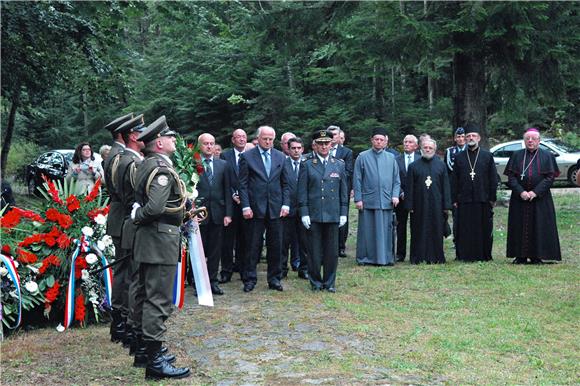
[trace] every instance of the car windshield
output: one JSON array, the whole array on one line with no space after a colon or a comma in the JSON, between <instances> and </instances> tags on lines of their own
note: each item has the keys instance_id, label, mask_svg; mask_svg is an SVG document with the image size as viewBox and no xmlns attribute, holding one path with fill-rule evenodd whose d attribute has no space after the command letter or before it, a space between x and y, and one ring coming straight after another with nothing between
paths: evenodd
<instances>
[{"instance_id":1,"label":"car windshield","mask_svg":"<svg viewBox=\"0 0 580 386\"><path fill-rule=\"evenodd\" d=\"M580 149L576 148L575 148L571 145L556 139L550 139L545 141L551 144L551 145L561 152L566 153L571 153L580 152Z\"/></svg>"}]
</instances>

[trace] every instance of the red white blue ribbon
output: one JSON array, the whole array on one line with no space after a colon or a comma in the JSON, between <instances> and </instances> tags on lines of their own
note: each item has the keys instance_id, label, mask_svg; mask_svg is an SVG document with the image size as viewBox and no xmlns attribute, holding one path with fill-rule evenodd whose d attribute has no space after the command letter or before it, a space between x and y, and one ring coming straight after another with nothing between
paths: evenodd
<instances>
[{"instance_id":1,"label":"red white blue ribbon","mask_svg":"<svg viewBox=\"0 0 580 386\"><path fill-rule=\"evenodd\" d=\"M190 260L196 286L198 304L213 307L213 298L207 268L205 255L201 238L198 222L195 220L191 220L190 230L188 234L188 241Z\"/></svg>"},{"instance_id":2,"label":"red white blue ribbon","mask_svg":"<svg viewBox=\"0 0 580 386\"><path fill-rule=\"evenodd\" d=\"M69 277L65 301L65 308L64 325L65 329L69 327L73 321L75 301L75 270L76 260L78 256L81 249L81 241L77 240L74 240L77 246L72 254L71 261Z\"/></svg>"},{"instance_id":3,"label":"red white blue ribbon","mask_svg":"<svg viewBox=\"0 0 580 386\"><path fill-rule=\"evenodd\" d=\"M185 248L182 251L181 257L178 261L176 273L174 282L173 295L173 303L178 309L182 309L184 302L185 279L186 263L186 253Z\"/></svg>"},{"instance_id":4,"label":"red white blue ribbon","mask_svg":"<svg viewBox=\"0 0 580 386\"><path fill-rule=\"evenodd\" d=\"M112 292L113 272L111 267L107 267L103 272L103 279L105 287L106 300L109 307L112 307ZM98 247L94 242L89 242L90 251L94 251L101 260L103 267L110 265L106 257L102 251Z\"/></svg>"},{"instance_id":5,"label":"red white blue ribbon","mask_svg":"<svg viewBox=\"0 0 580 386\"><path fill-rule=\"evenodd\" d=\"M15 326L8 328L15 329L20 325L21 321L21 315L22 303L21 290L20 279L15 265L13 259L0 253L0 258L6 267L9 275L16 288L16 293L18 301L18 311L17 318ZM0 320L2 319L1 304L0 305Z\"/></svg>"}]
</instances>

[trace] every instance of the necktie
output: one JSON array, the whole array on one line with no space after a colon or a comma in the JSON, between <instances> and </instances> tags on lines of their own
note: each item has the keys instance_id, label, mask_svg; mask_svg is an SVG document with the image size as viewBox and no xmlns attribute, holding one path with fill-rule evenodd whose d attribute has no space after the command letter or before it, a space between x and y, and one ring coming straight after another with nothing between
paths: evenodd
<instances>
[{"instance_id":1,"label":"necktie","mask_svg":"<svg viewBox=\"0 0 580 386\"><path fill-rule=\"evenodd\" d=\"M235 157L236 165L236 171L239 171L239 161L241 157L242 152L238 152L237 155L236 159Z\"/></svg>"},{"instance_id":2,"label":"necktie","mask_svg":"<svg viewBox=\"0 0 580 386\"><path fill-rule=\"evenodd\" d=\"M267 176L269 177L270 173L271 165L270 154L266 151L264 151L263 154L264 160L264 164Z\"/></svg>"},{"instance_id":3,"label":"necktie","mask_svg":"<svg viewBox=\"0 0 580 386\"><path fill-rule=\"evenodd\" d=\"M293 161L294 167L294 172L296 176L297 179L298 176L298 171L299 173L298 164L300 162L296 161Z\"/></svg>"},{"instance_id":4,"label":"necktie","mask_svg":"<svg viewBox=\"0 0 580 386\"><path fill-rule=\"evenodd\" d=\"M408 167L409 165L412 161L412 155L408 154L410 155L407 155L407 159L406 170L408 170Z\"/></svg>"},{"instance_id":5,"label":"necktie","mask_svg":"<svg viewBox=\"0 0 580 386\"><path fill-rule=\"evenodd\" d=\"M204 159L205 167L205 172L207 176L210 183L210 184L213 183L213 172L211 166L211 160L207 159Z\"/></svg>"}]
</instances>

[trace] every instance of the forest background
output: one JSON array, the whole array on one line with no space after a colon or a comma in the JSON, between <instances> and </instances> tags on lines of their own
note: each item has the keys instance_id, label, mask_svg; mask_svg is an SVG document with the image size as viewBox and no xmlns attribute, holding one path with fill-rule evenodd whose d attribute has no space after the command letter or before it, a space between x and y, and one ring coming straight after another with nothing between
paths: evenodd
<instances>
[{"instance_id":1,"label":"forest background","mask_svg":"<svg viewBox=\"0 0 580 386\"><path fill-rule=\"evenodd\" d=\"M101 128L109 121L127 112L144 113L147 124L164 113L170 126L192 140L201 132L210 132L226 148L233 128L244 128L250 135L262 124L309 137L311 132L335 123L347 132L347 144L357 151L367 148L370 129L379 125L387 128L394 146L401 144L404 134L428 132L447 146L455 128L471 120L482 127L485 144L520 138L524 127L534 126L578 146L579 59L580 43L579 2L421 2L333 2L329 1L287 2L94 2L54 1L1 3L1 79L2 175L20 175L23 166L46 148L72 148L83 139L97 146L110 142L110 135Z\"/></svg>"}]
</instances>

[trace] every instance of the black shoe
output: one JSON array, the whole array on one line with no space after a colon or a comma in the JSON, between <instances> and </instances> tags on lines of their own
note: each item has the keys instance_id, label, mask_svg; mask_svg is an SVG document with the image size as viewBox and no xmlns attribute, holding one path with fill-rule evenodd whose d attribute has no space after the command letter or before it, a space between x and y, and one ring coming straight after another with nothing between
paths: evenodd
<instances>
[{"instance_id":1,"label":"black shoe","mask_svg":"<svg viewBox=\"0 0 580 386\"><path fill-rule=\"evenodd\" d=\"M283 271L282 274L282 278L284 278L282 279L287 278L288 272L289 271Z\"/></svg>"},{"instance_id":2,"label":"black shoe","mask_svg":"<svg viewBox=\"0 0 580 386\"><path fill-rule=\"evenodd\" d=\"M253 291L255 287L255 284L253 283L245 283L243 289L243 291L247 293Z\"/></svg>"},{"instance_id":3,"label":"black shoe","mask_svg":"<svg viewBox=\"0 0 580 386\"><path fill-rule=\"evenodd\" d=\"M147 353L147 347L145 343L142 339L142 335L136 335L135 340L137 347L134 354L134 360L133 365L134 367L143 368L147 367L148 358ZM175 355L171 354L167 354L169 348L162 346L159 351L163 357L166 362L170 363L174 363L176 359Z\"/></svg>"},{"instance_id":4,"label":"black shoe","mask_svg":"<svg viewBox=\"0 0 580 386\"><path fill-rule=\"evenodd\" d=\"M391 267L394 266L394 263L390 262L386 264L387 267Z\"/></svg>"},{"instance_id":5,"label":"black shoe","mask_svg":"<svg viewBox=\"0 0 580 386\"><path fill-rule=\"evenodd\" d=\"M219 283L222 284L227 283L231 281L232 273L222 273L220 276Z\"/></svg>"},{"instance_id":6,"label":"black shoe","mask_svg":"<svg viewBox=\"0 0 580 386\"><path fill-rule=\"evenodd\" d=\"M212 294L217 295L224 295L224 293L222 289L216 284L212 284L211 287Z\"/></svg>"},{"instance_id":7,"label":"black shoe","mask_svg":"<svg viewBox=\"0 0 580 386\"><path fill-rule=\"evenodd\" d=\"M295 266L293 266L291 267L292 271L296 272L297 270L298 272L299 267Z\"/></svg>"},{"instance_id":8,"label":"black shoe","mask_svg":"<svg viewBox=\"0 0 580 386\"><path fill-rule=\"evenodd\" d=\"M332 293L336 293L336 288L334 287L330 287L325 290Z\"/></svg>"},{"instance_id":9,"label":"black shoe","mask_svg":"<svg viewBox=\"0 0 580 386\"><path fill-rule=\"evenodd\" d=\"M157 379L172 378L177 379L186 377L190 375L190 371L189 368L176 368L164 358L166 357L160 353L161 346L161 342L157 341L147 342L147 354L148 360L146 368L145 377L147 379Z\"/></svg>"},{"instance_id":10,"label":"black shoe","mask_svg":"<svg viewBox=\"0 0 580 386\"><path fill-rule=\"evenodd\" d=\"M318 286L314 285L311 285L311 290L314 292L322 291L322 288Z\"/></svg>"},{"instance_id":11,"label":"black shoe","mask_svg":"<svg viewBox=\"0 0 580 386\"><path fill-rule=\"evenodd\" d=\"M126 332L122 342L124 348L128 348L131 349L131 347L132 343L135 338L132 327L130 325L126 324Z\"/></svg>"},{"instance_id":12,"label":"black shoe","mask_svg":"<svg viewBox=\"0 0 580 386\"><path fill-rule=\"evenodd\" d=\"M404 262L405 258L404 256L397 256L396 261L399 262Z\"/></svg>"},{"instance_id":13,"label":"black shoe","mask_svg":"<svg viewBox=\"0 0 580 386\"><path fill-rule=\"evenodd\" d=\"M299 271L298 273L298 277L306 280L309 280L309 274L305 271Z\"/></svg>"},{"instance_id":14,"label":"black shoe","mask_svg":"<svg viewBox=\"0 0 580 386\"><path fill-rule=\"evenodd\" d=\"M516 264L527 264L527 259L525 258L515 258L513 262L511 263Z\"/></svg>"},{"instance_id":15,"label":"black shoe","mask_svg":"<svg viewBox=\"0 0 580 386\"><path fill-rule=\"evenodd\" d=\"M339 257L347 257L347 255L345 251L345 249L340 249L339 252Z\"/></svg>"},{"instance_id":16,"label":"black shoe","mask_svg":"<svg viewBox=\"0 0 580 386\"><path fill-rule=\"evenodd\" d=\"M122 342L125 336L125 320L122 315L121 311L113 310L112 313L112 318L110 331L111 335L111 341L115 343Z\"/></svg>"},{"instance_id":17,"label":"black shoe","mask_svg":"<svg viewBox=\"0 0 580 386\"><path fill-rule=\"evenodd\" d=\"M279 291L283 291L283 288L281 284L279 283L273 282L268 284L269 289Z\"/></svg>"}]
</instances>

